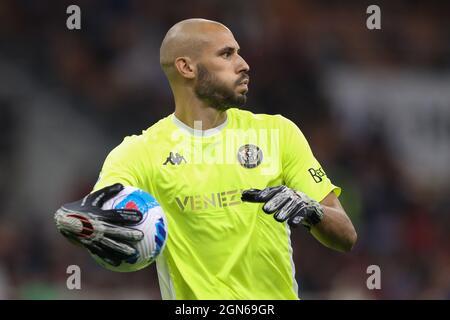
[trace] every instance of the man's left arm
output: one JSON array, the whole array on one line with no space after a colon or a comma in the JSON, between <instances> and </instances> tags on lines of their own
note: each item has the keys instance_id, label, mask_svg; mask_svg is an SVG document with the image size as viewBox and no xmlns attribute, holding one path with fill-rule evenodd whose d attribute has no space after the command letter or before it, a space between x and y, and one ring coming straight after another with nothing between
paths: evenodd
<instances>
[{"instance_id":1,"label":"man's left arm","mask_svg":"<svg viewBox=\"0 0 450 320\"><path fill-rule=\"evenodd\" d=\"M268 214L273 214L274 219L279 222L287 222L290 226L295 228L299 225L305 226L319 242L332 249L343 252L350 251L356 242L357 235L352 223L342 207L334 192L330 192L320 203L303 193L283 185L282 186L268 187L262 190L258 189L250 189L243 191L241 199L247 202L264 203L262 210Z\"/></svg>"},{"instance_id":2,"label":"man's left arm","mask_svg":"<svg viewBox=\"0 0 450 320\"><path fill-rule=\"evenodd\" d=\"M323 217L321 221L311 227L310 232L316 239L324 245L332 249L343 252L347 252L351 250L356 242L357 238L357 234L352 223L334 192L330 192L320 203L323 211Z\"/></svg>"},{"instance_id":3,"label":"man's left arm","mask_svg":"<svg viewBox=\"0 0 450 320\"><path fill-rule=\"evenodd\" d=\"M357 235L354 227L338 199L341 189L333 184L313 154L308 142L299 128L291 121L281 116L275 116L279 120L282 169L283 185L268 187L262 190L256 189L250 189L243 192L242 201L264 203L262 208L265 213L274 215L275 220L282 222L287 221L292 228L301 224L310 230L311 234L324 245L332 249L344 252L351 250L356 241Z\"/></svg>"}]
</instances>

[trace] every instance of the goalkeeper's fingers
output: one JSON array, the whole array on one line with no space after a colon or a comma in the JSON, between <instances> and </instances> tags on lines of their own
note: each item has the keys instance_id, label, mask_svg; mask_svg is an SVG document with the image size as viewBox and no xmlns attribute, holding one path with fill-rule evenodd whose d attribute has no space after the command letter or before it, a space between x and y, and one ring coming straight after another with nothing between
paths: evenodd
<instances>
[{"instance_id":1,"label":"goalkeeper's fingers","mask_svg":"<svg viewBox=\"0 0 450 320\"><path fill-rule=\"evenodd\" d=\"M275 187L269 187L262 190L258 189L252 189L244 190L242 193L241 200L245 202L257 202L259 203L266 202L271 199L274 195L278 193L282 190L288 187L284 186L277 186Z\"/></svg>"},{"instance_id":2,"label":"goalkeeper's fingers","mask_svg":"<svg viewBox=\"0 0 450 320\"><path fill-rule=\"evenodd\" d=\"M65 237L71 236L77 238L96 239L100 237L109 236L118 239L130 241L138 241L142 239L143 235L142 231L108 222L109 221L117 222L118 221L123 222L124 218L119 215L127 211L127 214L142 219L142 215L139 211L133 210L112 210L102 211L100 219L97 215L93 217L94 214L89 214L68 212L63 209L59 209L55 215L55 220L57 227L60 232L64 232ZM120 217L118 218L109 218L111 217Z\"/></svg>"},{"instance_id":3,"label":"goalkeeper's fingers","mask_svg":"<svg viewBox=\"0 0 450 320\"><path fill-rule=\"evenodd\" d=\"M120 240L133 241L133 242L142 240L144 236L143 232L139 230L131 228L123 227L111 224L103 224L102 229L104 236Z\"/></svg>"},{"instance_id":4,"label":"goalkeeper's fingers","mask_svg":"<svg viewBox=\"0 0 450 320\"><path fill-rule=\"evenodd\" d=\"M114 254L122 259L128 258L138 254L138 251L132 246L123 242L118 241L105 237L104 237L94 241L87 239L80 239L80 242L86 246L89 250L93 247L100 248L106 254L110 256Z\"/></svg>"},{"instance_id":5,"label":"goalkeeper's fingers","mask_svg":"<svg viewBox=\"0 0 450 320\"><path fill-rule=\"evenodd\" d=\"M116 195L125 188L124 187L121 183L117 183L112 185L105 187L90 194L83 199L83 202L85 202L95 207L97 207L101 208L106 201L110 199Z\"/></svg>"},{"instance_id":6,"label":"goalkeeper's fingers","mask_svg":"<svg viewBox=\"0 0 450 320\"><path fill-rule=\"evenodd\" d=\"M113 266L119 266L122 262L122 261L130 258L130 257L122 255L118 253L112 251L112 250L105 247L98 243L90 242L84 245L90 252L90 253L99 257L104 261L109 264Z\"/></svg>"},{"instance_id":7,"label":"goalkeeper's fingers","mask_svg":"<svg viewBox=\"0 0 450 320\"><path fill-rule=\"evenodd\" d=\"M279 213L278 211L285 207L285 206L288 202L292 202L292 198L293 192L292 190L286 187L284 188L279 188L276 194L273 196L265 203L263 207L263 211L266 213L271 214L276 212ZM276 220L283 221L278 219ZM281 219L281 215L280 218Z\"/></svg>"}]
</instances>

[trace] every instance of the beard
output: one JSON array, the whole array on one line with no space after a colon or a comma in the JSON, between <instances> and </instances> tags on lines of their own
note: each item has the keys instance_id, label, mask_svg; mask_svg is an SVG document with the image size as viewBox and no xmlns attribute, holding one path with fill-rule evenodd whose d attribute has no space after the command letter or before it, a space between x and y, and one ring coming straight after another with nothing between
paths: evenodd
<instances>
[{"instance_id":1,"label":"beard","mask_svg":"<svg viewBox=\"0 0 450 320\"><path fill-rule=\"evenodd\" d=\"M215 75L209 72L207 68L201 64L198 64L198 79L194 89L196 96L207 103L212 107L218 110L226 110L232 107L241 107L245 105L247 98L245 94L238 94L231 88L215 77ZM236 86L249 76L244 74L233 84Z\"/></svg>"}]
</instances>

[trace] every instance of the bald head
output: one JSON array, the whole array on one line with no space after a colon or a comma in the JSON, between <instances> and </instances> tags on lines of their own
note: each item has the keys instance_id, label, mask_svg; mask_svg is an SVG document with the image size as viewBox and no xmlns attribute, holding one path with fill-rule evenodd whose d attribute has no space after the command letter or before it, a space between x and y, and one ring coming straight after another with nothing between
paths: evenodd
<instances>
[{"instance_id":1,"label":"bald head","mask_svg":"<svg viewBox=\"0 0 450 320\"><path fill-rule=\"evenodd\" d=\"M170 28L162 42L160 49L160 63L163 70L170 79L175 60L179 57L188 57L194 59L198 57L204 47L214 35L215 32L222 31L232 32L225 26L218 22L197 18L195 19L189 19L179 22Z\"/></svg>"}]
</instances>

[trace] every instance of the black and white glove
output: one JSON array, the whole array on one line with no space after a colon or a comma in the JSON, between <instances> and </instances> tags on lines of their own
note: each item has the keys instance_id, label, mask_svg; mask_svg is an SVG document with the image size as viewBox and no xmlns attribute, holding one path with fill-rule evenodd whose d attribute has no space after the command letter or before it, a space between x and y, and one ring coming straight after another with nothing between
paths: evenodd
<instances>
[{"instance_id":1,"label":"black and white glove","mask_svg":"<svg viewBox=\"0 0 450 320\"><path fill-rule=\"evenodd\" d=\"M295 227L301 224L309 229L321 221L324 215L322 206L316 201L310 198L304 193L296 191L285 186L278 186L274 187L269 187L262 190L256 189L251 189L243 191L241 201L263 203L263 211L268 214L274 214L274 218L279 222L283 222L287 220L290 226Z\"/></svg>"},{"instance_id":2,"label":"black and white glove","mask_svg":"<svg viewBox=\"0 0 450 320\"><path fill-rule=\"evenodd\" d=\"M124 260L135 259L138 255L138 251L130 244L143 239L143 233L139 230L133 229L132 226L138 224L142 219L142 213L136 210L130 209L119 209L103 210L101 209L104 203L119 193L124 187L120 184L115 184L97 191L76 202L65 204L57 210L54 217L57 228L65 237L72 241L85 247L91 252L112 265L117 266Z\"/></svg>"}]
</instances>

